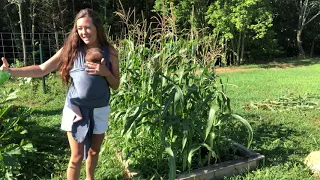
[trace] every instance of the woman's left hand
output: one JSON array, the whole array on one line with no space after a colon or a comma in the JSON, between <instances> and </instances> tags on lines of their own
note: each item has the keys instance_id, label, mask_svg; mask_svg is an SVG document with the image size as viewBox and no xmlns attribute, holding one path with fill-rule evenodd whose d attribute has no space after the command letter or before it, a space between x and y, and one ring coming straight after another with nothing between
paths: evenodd
<instances>
[{"instance_id":1,"label":"woman's left hand","mask_svg":"<svg viewBox=\"0 0 320 180\"><path fill-rule=\"evenodd\" d=\"M85 66L89 67L85 70L89 73L88 74L94 75L98 75L106 77L110 75L111 73L111 71L107 68L105 59L103 57L101 60L101 64L89 62L87 62L86 61Z\"/></svg>"}]
</instances>

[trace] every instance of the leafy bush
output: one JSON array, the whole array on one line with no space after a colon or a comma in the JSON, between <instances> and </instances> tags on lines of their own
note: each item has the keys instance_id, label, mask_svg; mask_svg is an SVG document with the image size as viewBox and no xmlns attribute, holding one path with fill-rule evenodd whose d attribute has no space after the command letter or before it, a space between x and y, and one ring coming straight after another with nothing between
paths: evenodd
<instances>
[{"instance_id":1,"label":"leafy bush","mask_svg":"<svg viewBox=\"0 0 320 180\"><path fill-rule=\"evenodd\" d=\"M20 161L25 155L28 152L34 151L32 144L24 140L24 135L28 132L24 127L19 125L21 118L27 115L29 111L22 111L18 107L7 104L9 103L7 102L16 98L16 93L18 90L14 91L13 89L3 90L5 89L0 89L0 134L0 179L14 179L18 176L21 176L21 163ZM13 112L17 112L14 116L10 116Z\"/></svg>"}]
</instances>

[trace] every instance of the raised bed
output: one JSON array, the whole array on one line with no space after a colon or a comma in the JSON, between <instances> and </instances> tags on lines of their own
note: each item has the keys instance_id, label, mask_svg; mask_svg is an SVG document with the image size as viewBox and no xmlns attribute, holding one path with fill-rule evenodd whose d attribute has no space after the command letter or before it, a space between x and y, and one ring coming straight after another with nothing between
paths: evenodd
<instances>
[{"instance_id":1,"label":"raised bed","mask_svg":"<svg viewBox=\"0 0 320 180\"><path fill-rule=\"evenodd\" d=\"M245 173L251 170L257 169L260 165L264 163L264 155L262 155L256 152L254 152L239 144L231 141L232 145L239 151L239 153L243 158L235 160L232 160L220 163L199 169L194 170L190 173L185 173L178 175L177 180L211 180L222 179L225 177L229 177L235 175L242 174L240 173Z\"/></svg>"}]
</instances>

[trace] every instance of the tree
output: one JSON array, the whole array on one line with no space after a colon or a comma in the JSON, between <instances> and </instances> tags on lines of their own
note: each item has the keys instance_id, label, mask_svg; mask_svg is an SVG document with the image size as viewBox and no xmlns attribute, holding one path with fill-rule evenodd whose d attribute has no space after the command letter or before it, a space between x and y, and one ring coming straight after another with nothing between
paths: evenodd
<instances>
[{"instance_id":1,"label":"tree","mask_svg":"<svg viewBox=\"0 0 320 180\"><path fill-rule=\"evenodd\" d=\"M286 57L292 57L297 55L298 53L298 49L296 46L296 31L297 23L296 8L295 4L288 0L271 0L271 3L273 15L273 25L272 29L274 30L276 38L279 44L280 48L283 48L283 53L279 55L281 56Z\"/></svg>"},{"instance_id":2,"label":"tree","mask_svg":"<svg viewBox=\"0 0 320 180\"><path fill-rule=\"evenodd\" d=\"M233 52L236 57L234 64L242 64L245 48L245 42L247 38L254 40L263 38L266 34L272 25L272 14L270 9L267 5L263 0L232 0L228 1L222 0L217 0L209 6L206 17L208 21L213 27L213 32L215 35L220 37L220 42L225 48L225 54L229 51ZM229 41L231 44L227 45Z\"/></svg>"},{"instance_id":3,"label":"tree","mask_svg":"<svg viewBox=\"0 0 320 180\"><path fill-rule=\"evenodd\" d=\"M296 5L298 9L298 15L299 15L296 38L297 38L297 45L299 52L299 57L305 57L305 52L302 45L302 33L306 25L307 25L311 22L318 16L320 15L320 1L318 0L296 0Z\"/></svg>"},{"instance_id":4,"label":"tree","mask_svg":"<svg viewBox=\"0 0 320 180\"><path fill-rule=\"evenodd\" d=\"M31 19L32 23L31 32L32 53L33 64L35 65L36 64L35 59L35 34L34 36L35 32L35 15L36 17L35 10L35 1L33 0L31 0L30 5L30 15L29 15Z\"/></svg>"},{"instance_id":5,"label":"tree","mask_svg":"<svg viewBox=\"0 0 320 180\"><path fill-rule=\"evenodd\" d=\"M25 40L24 36L23 23L22 14L22 10L21 6L24 1L25 0L7 0L12 4L16 4L18 7L19 20L21 34L21 38L23 51L23 59L25 67L27 65L26 52Z\"/></svg>"}]
</instances>

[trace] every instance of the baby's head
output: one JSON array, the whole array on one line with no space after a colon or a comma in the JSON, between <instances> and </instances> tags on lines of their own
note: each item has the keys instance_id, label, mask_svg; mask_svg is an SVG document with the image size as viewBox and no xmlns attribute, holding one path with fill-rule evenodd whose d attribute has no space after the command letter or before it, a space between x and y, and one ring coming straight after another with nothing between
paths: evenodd
<instances>
[{"instance_id":1,"label":"baby's head","mask_svg":"<svg viewBox=\"0 0 320 180\"><path fill-rule=\"evenodd\" d=\"M85 59L86 62L101 63L101 59L104 58L104 55L101 49L99 48L89 48L91 49L87 50L86 54Z\"/></svg>"}]
</instances>

